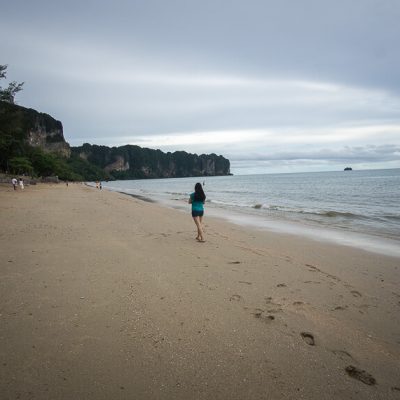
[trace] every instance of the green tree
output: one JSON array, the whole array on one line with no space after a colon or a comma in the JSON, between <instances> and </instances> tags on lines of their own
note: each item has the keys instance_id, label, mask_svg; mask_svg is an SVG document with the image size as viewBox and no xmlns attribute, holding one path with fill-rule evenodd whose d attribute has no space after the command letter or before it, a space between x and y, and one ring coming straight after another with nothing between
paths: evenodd
<instances>
[{"instance_id":1,"label":"green tree","mask_svg":"<svg viewBox=\"0 0 400 400\"><path fill-rule=\"evenodd\" d=\"M16 106L0 100L0 169L4 171L9 171L9 159L15 157L24 156L25 154L26 145L24 141L26 134L26 130L21 121L21 114L19 106Z\"/></svg>"},{"instance_id":2,"label":"green tree","mask_svg":"<svg viewBox=\"0 0 400 400\"><path fill-rule=\"evenodd\" d=\"M6 76L6 73L7 65L0 65L0 79L3 78L7 77Z\"/></svg>"},{"instance_id":3,"label":"green tree","mask_svg":"<svg viewBox=\"0 0 400 400\"><path fill-rule=\"evenodd\" d=\"M29 159L25 157L14 157L9 160L9 165L10 169L13 173L20 174L26 174L31 175L33 171L33 168L31 163Z\"/></svg>"},{"instance_id":4,"label":"green tree","mask_svg":"<svg viewBox=\"0 0 400 400\"><path fill-rule=\"evenodd\" d=\"M17 81L12 81L6 88L2 88L0 85L0 99L1 101L5 101L9 103L14 104L14 100L17 93L21 91L24 84L24 82L20 83L15 82ZM7 70L8 65L0 65L0 79L2 79L6 78Z\"/></svg>"},{"instance_id":5,"label":"green tree","mask_svg":"<svg viewBox=\"0 0 400 400\"><path fill-rule=\"evenodd\" d=\"M30 153L30 159L33 167L36 173L40 176L48 176L57 175L55 172L58 166L57 157L52 154L43 152L40 148L33 148Z\"/></svg>"}]
</instances>

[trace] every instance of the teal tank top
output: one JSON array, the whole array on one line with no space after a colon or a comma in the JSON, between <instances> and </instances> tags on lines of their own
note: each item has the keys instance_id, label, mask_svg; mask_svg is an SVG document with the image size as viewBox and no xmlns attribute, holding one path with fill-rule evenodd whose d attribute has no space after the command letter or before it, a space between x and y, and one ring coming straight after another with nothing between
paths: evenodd
<instances>
[{"instance_id":1,"label":"teal tank top","mask_svg":"<svg viewBox=\"0 0 400 400\"><path fill-rule=\"evenodd\" d=\"M202 201L194 201L194 194L193 192L190 196L190 197L192 201L192 211L204 211L204 206Z\"/></svg>"}]
</instances>

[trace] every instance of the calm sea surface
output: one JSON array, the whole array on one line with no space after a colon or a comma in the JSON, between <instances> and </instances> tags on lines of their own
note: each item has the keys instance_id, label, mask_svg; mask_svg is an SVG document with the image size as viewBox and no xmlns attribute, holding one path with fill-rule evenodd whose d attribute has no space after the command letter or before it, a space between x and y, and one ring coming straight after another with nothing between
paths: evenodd
<instances>
[{"instance_id":1,"label":"calm sea surface","mask_svg":"<svg viewBox=\"0 0 400 400\"><path fill-rule=\"evenodd\" d=\"M245 175L241 176L144 180L119 181L103 183L104 188L144 197L171 207L189 211L187 200L196 182L205 182L204 190L207 196L206 213L228 219L236 223L256 226L261 229L275 230L316 237L320 239L333 240L393 255L400 255L400 169L374 170L284 174Z\"/></svg>"}]
</instances>

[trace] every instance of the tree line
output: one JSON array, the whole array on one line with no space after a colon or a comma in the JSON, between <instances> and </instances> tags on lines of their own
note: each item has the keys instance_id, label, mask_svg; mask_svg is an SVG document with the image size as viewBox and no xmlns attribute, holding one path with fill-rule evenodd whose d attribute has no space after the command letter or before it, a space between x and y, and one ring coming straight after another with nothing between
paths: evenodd
<instances>
[{"instance_id":1,"label":"tree line","mask_svg":"<svg viewBox=\"0 0 400 400\"><path fill-rule=\"evenodd\" d=\"M0 87L0 170L7 173L37 177L57 176L61 179L73 181L121 179L179 177L213 175L228 175L230 166L229 160L215 154L203 155L190 154L183 151L171 153L164 153L159 150L149 149L131 145L112 147L85 144L79 147L72 147L70 157L50 150L58 143L67 146L62 133L62 124L50 116L15 104L15 95L22 90L24 82L20 83L13 81L5 87ZM38 129L48 133L43 148L39 146L33 146L29 144L29 133ZM0 65L0 79L6 79L7 65Z\"/></svg>"}]
</instances>

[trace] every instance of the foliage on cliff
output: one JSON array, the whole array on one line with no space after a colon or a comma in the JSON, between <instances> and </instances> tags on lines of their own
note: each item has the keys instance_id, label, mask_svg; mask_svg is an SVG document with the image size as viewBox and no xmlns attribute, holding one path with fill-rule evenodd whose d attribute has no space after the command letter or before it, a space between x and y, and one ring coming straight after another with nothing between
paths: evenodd
<instances>
[{"instance_id":1,"label":"foliage on cliff","mask_svg":"<svg viewBox=\"0 0 400 400\"><path fill-rule=\"evenodd\" d=\"M66 145L62 132L62 123L48 115L3 101L0 101L0 171L16 174L24 174L38 177L57 176L61 179L70 180L107 179L108 175L99 168L88 163L76 157L64 157L54 152L46 151L39 146L33 146L29 141L30 132L35 132L40 128L44 133L45 146L53 146L60 142L62 146ZM55 134L45 134L47 132L55 132Z\"/></svg>"},{"instance_id":2,"label":"foliage on cliff","mask_svg":"<svg viewBox=\"0 0 400 400\"><path fill-rule=\"evenodd\" d=\"M71 167L71 161L53 152L44 150L64 150L64 155L69 153L69 145L65 142L62 132L63 128L61 122L56 120L49 115L14 104L14 97L22 88L23 84L12 81L6 88L0 87L0 171L15 174L25 174L33 176L47 176L58 175L61 179L78 180L84 179L77 169ZM0 79L6 78L7 65L0 65ZM42 142L37 144L38 138L42 137Z\"/></svg>"},{"instance_id":3,"label":"foliage on cliff","mask_svg":"<svg viewBox=\"0 0 400 400\"><path fill-rule=\"evenodd\" d=\"M24 174L39 177L56 176L64 180L96 180L177 177L224 175L229 174L229 160L215 154L207 155L197 155L184 152L164 153L159 150L155 150L129 145L118 147L110 147L85 144L79 147L70 148L68 144L64 139L62 124L51 116L4 101L0 101L0 171L16 174Z\"/></svg>"},{"instance_id":4,"label":"foliage on cliff","mask_svg":"<svg viewBox=\"0 0 400 400\"><path fill-rule=\"evenodd\" d=\"M230 171L230 165L229 160L215 154L204 155L190 154L183 151L172 152L165 153L159 150L150 149L132 145L127 145L119 147L112 147L92 145L85 143L83 146L71 148L73 155L78 156L103 169L109 172L113 178L118 179L164 178L177 177L202 176L227 175Z\"/></svg>"},{"instance_id":5,"label":"foliage on cliff","mask_svg":"<svg viewBox=\"0 0 400 400\"><path fill-rule=\"evenodd\" d=\"M14 104L14 99L16 94L21 91L24 84L24 82L20 83L15 82L17 81L13 81L8 84L8 86L4 88L0 86L0 100L5 101L9 103ZM5 79L7 74L7 70L8 66L6 65L0 65L0 79Z\"/></svg>"}]
</instances>

